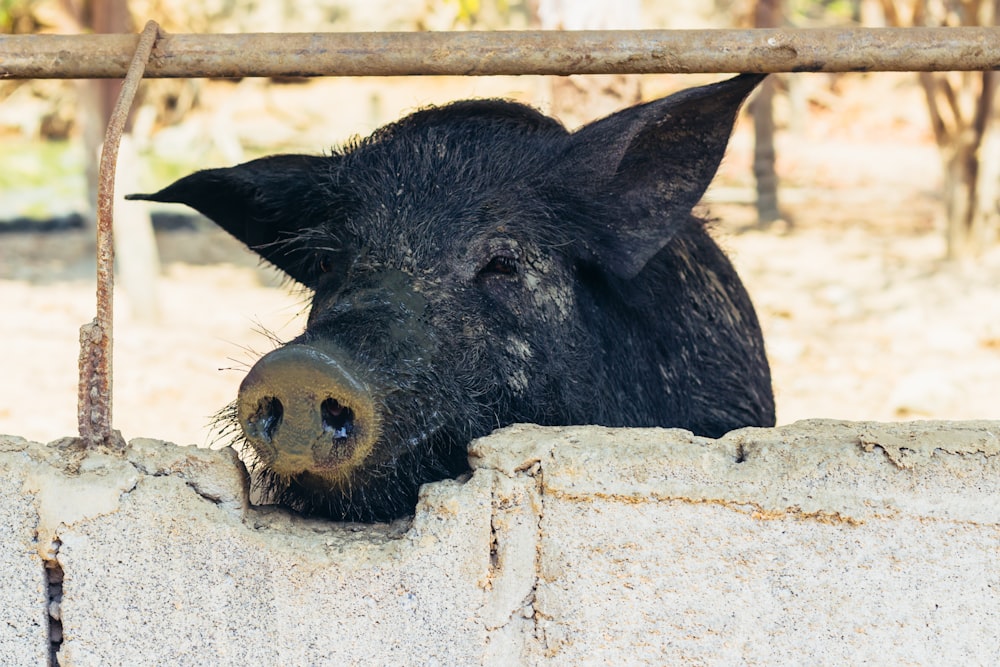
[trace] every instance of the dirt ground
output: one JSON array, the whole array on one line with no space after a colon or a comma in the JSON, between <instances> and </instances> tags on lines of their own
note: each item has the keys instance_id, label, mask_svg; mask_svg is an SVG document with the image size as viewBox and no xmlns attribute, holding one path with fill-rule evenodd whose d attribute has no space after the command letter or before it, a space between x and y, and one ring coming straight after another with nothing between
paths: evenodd
<instances>
[{"instance_id":1,"label":"dirt ground","mask_svg":"<svg viewBox=\"0 0 1000 667\"><path fill-rule=\"evenodd\" d=\"M780 424L814 416L867 420L1000 418L1000 248L969 264L946 264L939 218L939 162L918 92L899 78L847 77L833 86L814 79L808 115L800 130L781 133L778 148L784 207L794 224L765 232L745 230L753 221L749 169L752 140L745 123L741 124L705 209L720 220L714 232L736 264L759 310L773 371ZM158 288L161 315L155 323L137 320L121 290L116 297L114 425L128 438L146 436L201 445L213 443L212 414L232 400L249 363L274 345L270 337L289 338L300 331L306 295L291 291L220 231L166 231L157 236L164 269ZM45 441L76 432L76 375L78 326L94 317L91 240L82 233L0 235L0 333L4 354L0 392L0 431Z\"/></svg>"}]
</instances>

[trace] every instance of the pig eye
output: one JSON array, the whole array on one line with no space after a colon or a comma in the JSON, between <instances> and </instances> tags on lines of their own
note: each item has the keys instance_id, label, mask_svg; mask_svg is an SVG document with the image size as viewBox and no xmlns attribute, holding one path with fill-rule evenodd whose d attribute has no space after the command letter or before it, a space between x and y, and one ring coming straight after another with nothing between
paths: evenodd
<instances>
[{"instance_id":1,"label":"pig eye","mask_svg":"<svg viewBox=\"0 0 1000 667\"><path fill-rule=\"evenodd\" d=\"M322 285L327 289L341 283L346 275L349 264L348 258L342 253L323 252L313 255L311 269L311 288L316 289Z\"/></svg>"},{"instance_id":2,"label":"pig eye","mask_svg":"<svg viewBox=\"0 0 1000 667\"><path fill-rule=\"evenodd\" d=\"M342 254L322 253L318 253L314 258L314 264L316 273L320 275L334 273L340 271L343 267L345 263L345 258Z\"/></svg>"},{"instance_id":3,"label":"pig eye","mask_svg":"<svg viewBox=\"0 0 1000 667\"><path fill-rule=\"evenodd\" d=\"M518 272L517 260L513 257L501 255L493 258L479 271L478 276L484 278L491 275L510 276L516 276Z\"/></svg>"}]
</instances>

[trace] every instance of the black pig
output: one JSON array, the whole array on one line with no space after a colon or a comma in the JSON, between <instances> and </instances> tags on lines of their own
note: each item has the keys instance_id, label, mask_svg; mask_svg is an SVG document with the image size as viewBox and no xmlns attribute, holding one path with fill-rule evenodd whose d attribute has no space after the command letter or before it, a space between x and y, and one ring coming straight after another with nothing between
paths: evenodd
<instances>
[{"instance_id":1,"label":"black pig","mask_svg":"<svg viewBox=\"0 0 1000 667\"><path fill-rule=\"evenodd\" d=\"M719 167L739 106L762 76L745 75L621 111L569 134L560 123L528 107L505 101L465 101L417 112L327 156L278 155L229 168L199 171L154 194L131 198L183 203L196 208L314 293L305 333L261 358L242 382L234 413L252 453L255 483L274 501L306 513L348 520L387 521L413 511L418 485L467 471L466 443L501 426L517 422L681 427L711 437L738 427L774 425L774 410L769 368L755 311L733 268L692 211Z\"/></svg>"}]
</instances>

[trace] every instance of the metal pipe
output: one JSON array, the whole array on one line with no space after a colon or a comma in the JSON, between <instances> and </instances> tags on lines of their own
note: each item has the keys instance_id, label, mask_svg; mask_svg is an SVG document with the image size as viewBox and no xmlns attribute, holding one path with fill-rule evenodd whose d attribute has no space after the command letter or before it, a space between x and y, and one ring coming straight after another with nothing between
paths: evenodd
<instances>
[{"instance_id":1,"label":"metal pipe","mask_svg":"<svg viewBox=\"0 0 1000 667\"><path fill-rule=\"evenodd\" d=\"M256 77L444 75L587 74L628 73L925 71L1000 69L1000 27L948 27L944 28L857 28L714 30L459 32L190 34L165 35L157 41L145 77L150 78L191 77ZM138 41L138 35L0 35L0 78L123 78Z\"/></svg>"}]
</instances>

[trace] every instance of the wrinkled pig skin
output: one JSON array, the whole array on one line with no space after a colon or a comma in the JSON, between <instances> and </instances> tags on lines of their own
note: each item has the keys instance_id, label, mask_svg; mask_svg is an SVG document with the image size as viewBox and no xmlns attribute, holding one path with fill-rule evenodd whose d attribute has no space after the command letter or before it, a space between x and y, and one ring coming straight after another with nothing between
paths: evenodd
<instances>
[{"instance_id":1,"label":"wrinkled pig skin","mask_svg":"<svg viewBox=\"0 0 1000 667\"><path fill-rule=\"evenodd\" d=\"M256 484L268 501L338 520L387 521L413 512L419 484L464 473L468 441L514 422L679 427L716 437L736 427L774 425L773 393L761 332L752 304L733 267L692 212L718 168L741 103L763 77L744 75L621 111L569 133L559 122L523 105L499 100L464 101L422 110L323 156L276 155L229 168L198 171L143 199L187 204L213 220L314 294L305 332L257 361L244 381L231 415L244 441Z\"/></svg>"}]
</instances>

